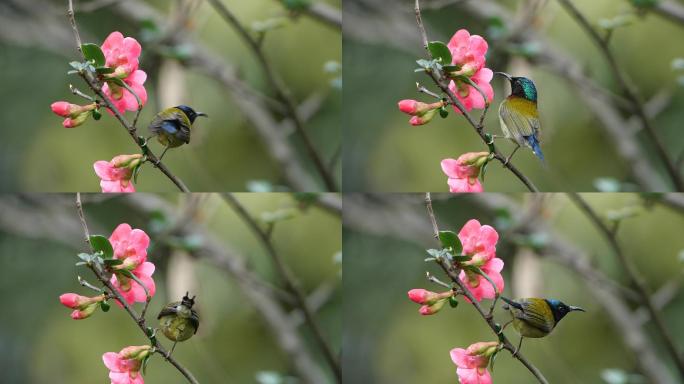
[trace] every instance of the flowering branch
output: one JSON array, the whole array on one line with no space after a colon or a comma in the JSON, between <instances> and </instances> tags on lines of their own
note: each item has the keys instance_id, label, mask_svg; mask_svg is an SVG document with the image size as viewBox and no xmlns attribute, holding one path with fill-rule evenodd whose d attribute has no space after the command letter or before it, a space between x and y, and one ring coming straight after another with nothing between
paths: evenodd
<instances>
[{"instance_id":1,"label":"flowering branch","mask_svg":"<svg viewBox=\"0 0 684 384\"><path fill-rule=\"evenodd\" d=\"M507 350L531 372L540 383L548 384L547 380L538 368L531 363L517 350L503 333L501 328L494 320L491 311L486 314L482 307L468 288L459 277L460 270L456 268L443 258L437 260L438 264L458 288L470 301L472 305L486 322L502 343L502 348ZM431 194L429 192L425 194L425 202L429 218L432 225L434 237L439 241L439 229L432 206Z\"/></svg>"},{"instance_id":2,"label":"flowering branch","mask_svg":"<svg viewBox=\"0 0 684 384\"><path fill-rule=\"evenodd\" d=\"M129 134L138 147L146 154L148 160L176 185L181 192L191 192L180 178L174 175L166 165L164 165L148 147L146 141L138 136L136 124L141 110L141 105L140 98L133 92L130 93L134 95L138 103L138 107L133 125L129 123L119 110L115 107L113 102L105 95L100 84L87 71L79 71L79 74L87 84L113 114ZM79 31L75 19L75 15L73 5L73 0L68 0L68 8L67 13L74 35L78 50L83 60L86 60L81 48L82 44ZM125 83L120 83L126 87Z\"/></svg>"},{"instance_id":3,"label":"flowering branch","mask_svg":"<svg viewBox=\"0 0 684 384\"><path fill-rule=\"evenodd\" d=\"M608 39L601 37L586 18L574 5L570 0L557 0L585 31L597 46L607 61L625 97L632 106L636 115L641 121L643 127L649 138L655 146L658 155L665 166L667 172L674 186L677 191L684 191L684 181L675 163L670 157L662 140L647 113L638 93L628 81L618 64L616 59L609 46Z\"/></svg>"},{"instance_id":4,"label":"flowering branch","mask_svg":"<svg viewBox=\"0 0 684 384\"><path fill-rule=\"evenodd\" d=\"M270 85L274 90L278 99L282 102L287 116L292 120L296 131L302 140L308 154L325 185L328 191L337 191L338 189L334 177L330 171L315 147L304 126L303 120L292 97L290 92L269 63L263 51L259 40L253 38L247 29L241 24L233 13L219 0L208 0L221 17L238 32L238 34L245 42L253 52L262 68Z\"/></svg>"},{"instance_id":5,"label":"flowering branch","mask_svg":"<svg viewBox=\"0 0 684 384\"><path fill-rule=\"evenodd\" d=\"M631 281L640 297L664 342L669 353L673 359L683 379L684 379L684 358L679 351L675 343L672 335L665 325L664 319L653 301L649 288L631 261L625 255L616 237L617 227L614 231L608 227L586 201L578 193L569 193L568 195L576 205L598 229L602 236L606 239L628 277Z\"/></svg>"},{"instance_id":6,"label":"flowering branch","mask_svg":"<svg viewBox=\"0 0 684 384\"><path fill-rule=\"evenodd\" d=\"M486 96L482 90L471 81L469 84L475 88L482 96L485 102L485 108L481 115L478 123L471 117L452 90L449 87L449 81L440 70L439 74L433 70L425 71L434 82L448 98L449 103L456 107L466 119L490 150L494 159L500 162L506 168L510 171L532 192L538 192L538 188L519 170L509 161L509 159L501 154L496 147L491 136L484 132L484 119L489 107ZM426 50L428 50L428 41L427 33L422 20L420 5L420 0L415 0L415 11L416 21L420 32L423 45Z\"/></svg>"},{"instance_id":7,"label":"flowering branch","mask_svg":"<svg viewBox=\"0 0 684 384\"><path fill-rule=\"evenodd\" d=\"M154 332L152 328L147 326L144 316L150 298L149 293L146 288L147 300L142 314L138 315L136 311L132 308L110 281L94 264L87 264L89 268L100 282L108 289L107 296L114 298L121 304L129 315L135 322L152 344L155 352L160 354L170 363L192 384L200 384L189 370L176 361L154 336ZM76 208L83 230L86 244L90 247L92 253L94 251L90 239L90 234L84 214L81 201L80 193L76 193ZM138 283L144 287L146 285Z\"/></svg>"},{"instance_id":8,"label":"flowering branch","mask_svg":"<svg viewBox=\"0 0 684 384\"><path fill-rule=\"evenodd\" d=\"M322 351L326 361L335 375L338 382L342 383L342 371L338 360L324 336L307 302L306 297L298 282L284 262L276 250L271 240L270 234L273 228L271 227L269 231L264 231L244 207L231 193L222 195L226 201L245 223L257 236L271 258L284 282L287 290L291 293L311 330L317 343Z\"/></svg>"}]
</instances>

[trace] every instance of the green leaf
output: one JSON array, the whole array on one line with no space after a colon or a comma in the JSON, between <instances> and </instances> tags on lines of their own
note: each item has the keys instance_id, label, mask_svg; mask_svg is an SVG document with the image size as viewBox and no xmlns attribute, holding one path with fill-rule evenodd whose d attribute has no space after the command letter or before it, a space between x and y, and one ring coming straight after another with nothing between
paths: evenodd
<instances>
[{"instance_id":1,"label":"green leaf","mask_svg":"<svg viewBox=\"0 0 684 384\"><path fill-rule=\"evenodd\" d=\"M289 10L294 11L302 11L308 9L311 5L311 1L309 0L282 0L282 4Z\"/></svg>"},{"instance_id":2,"label":"green leaf","mask_svg":"<svg viewBox=\"0 0 684 384\"><path fill-rule=\"evenodd\" d=\"M142 372L144 376L146 373L146 368L149 360L151 356L151 354L149 354L145 356L142 362Z\"/></svg>"},{"instance_id":3,"label":"green leaf","mask_svg":"<svg viewBox=\"0 0 684 384\"><path fill-rule=\"evenodd\" d=\"M80 266L87 265L87 263L82 261L83 262L78 262L74 265L76 266Z\"/></svg>"},{"instance_id":4,"label":"green leaf","mask_svg":"<svg viewBox=\"0 0 684 384\"><path fill-rule=\"evenodd\" d=\"M112 78L107 78L106 81L107 83L114 84L120 87L124 87L125 88L126 86L122 79L115 77L110 77Z\"/></svg>"},{"instance_id":5,"label":"green leaf","mask_svg":"<svg viewBox=\"0 0 684 384\"><path fill-rule=\"evenodd\" d=\"M98 112L100 111L96 109L92 111L92 115L95 121L100 120L102 116L101 112Z\"/></svg>"},{"instance_id":6,"label":"green leaf","mask_svg":"<svg viewBox=\"0 0 684 384\"><path fill-rule=\"evenodd\" d=\"M472 256L464 255L454 255L450 257L453 262L458 262L458 263L470 261L472 258Z\"/></svg>"},{"instance_id":7,"label":"green leaf","mask_svg":"<svg viewBox=\"0 0 684 384\"><path fill-rule=\"evenodd\" d=\"M108 312L110 308L110 304L108 302L104 301L102 301L101 303L100 301L100 306L103 312Z\"/></svg>"},{"instance_id":8,"label":"green leaf","mask_svg":"<svg viewBox=\"0 0 684 384\"><path fill-rule=\"evenodd\" d=\"M106 266L110 267L123 264L123 260L117 259L106 259L103 261Z\"/></svg>"},{"instance_id":9,"label":"green leaf","mask_svg":"<svg viewBox=\"0 0 684 384\"><path fill-rule=\"evenodd\" d=\"M115 71L115 69L110 67L97 67L95 72L101 75L114 73Z\"/></svg>"},{"instance_id":10,"label":"green leaf","mask_svg":"<svg viewBox=\"0 0 684 384\"><path fill-rule=\"evenodd\" d=\"M452 308L456 308L458 306L459 302L456 297L452 296L449 299L449 304L451 307Z\"/></svg>"},{"instance_id":11,"label":"green leaf","mask_svg":"<svg viewBox=\"0 0 684 384\"><path fill-rule=\"evenodd\" d=\"M632 4L636 7L643 8L647 8L654 7L661 0L630 0Z\"/></svg>"},{"instance_id":12,"label":"green leaf","mask_svg":"<svg viewBox=\"0 0 684 384\"><path fill-rule=\"evenodd\" d=\"M452 55L447 45L440 41L435 41L428 43L428 50L432 58L445 65L451 64L452 60Z\"/></svg>"},{"instance_id":13,"label":"green leaf","mask_svg":"<svg viewBox=\"0 0 684 384\"><path fill-rule=\"evenodd\" d=\"M439 113L442 118L447 118L449 113L448 112L448 111L444 106L439 109Z\"/></svg>"},{"instance_id":14,"label":"green leaf","mask_svg":"<svg viewBox=\"0 0 684 384\"><path fill-rule=\"evenodd\" d=\"M128 278L133 279L134 279L134 277L130 270L125 269L121 269L116 271L116 274L120 274Z\"/></svg>"},{"instance_id":15,"label":"green leaf","mask_svg":"<svg viewBox=\"0 0 684 384\"><path fill-rule=\"evenodd\" d=\"M99 46L95 44L87 43L81 45L81 49L83 54L87 60L92 61L96 67L100 67L104 66L106 61L103 53Z\"/></svg>"},{"instance_id":16,"label":"green leaf","mask_svg":"<svg viewBox=\"0 0 684 384\"><path fill-rule=\"evenodd\" d=\"M91 254L84 253L80 253L79 252L78 257L86 263L91 261L93 257Z\"/></svg>"},{"instance_id":17,"label":"green leaf","mask_svg":"<svg viewBox=\"0 0 684 384\"><path fill-rule=\"evenodd\" d=\"M103 236L99 235L92 235L89 239L91 245L95 252L102 252L102 259L111 259L113 256L113 249L111 244L107 238Z\"/></svg>"},{"instance_id":18,"label":"green leaf","mask_svg":"<svg viewBox=\"0 0 684 384\"><path fill-rule=\"evenodd\" d=\"M452 231L439 231L439 239L443 247L452 249L456 253L460 253L461 249L461 244L458 238L456 233Z\"/></svg>"}]
</instances>

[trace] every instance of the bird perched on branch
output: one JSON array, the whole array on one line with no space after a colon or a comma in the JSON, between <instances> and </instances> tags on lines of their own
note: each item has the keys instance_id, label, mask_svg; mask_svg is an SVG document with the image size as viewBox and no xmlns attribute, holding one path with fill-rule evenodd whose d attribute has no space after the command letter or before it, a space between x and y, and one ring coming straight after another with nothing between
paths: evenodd
<instances>
[{"instance_id":1,"label":"bird perched on branch","mask_svg":"<svg viewBox=\"0 0 684 384\"><path fill-rule=\"evenodd\" d=\"M540 160L544 161L544 157L540 145L540 133L541 128L537 106L537 90L532 80L524 77L513 77L507 73L499 72L494 73L500 75L508 79L511 85L511 94L500 104L499 113L501 129L505 138L511 139L517 146L506 160L506 164L521 146L529 147Z\"/></svg>"},{"instance_id":2,"label":"bird perched on branch","mask_svg":"<svg viewBox=\"0 0 684 384\"><path fill-rule=\"evenodd\" d=\"M148 128L150 132L153 136L157 136L157 140L166 147L159 159L160 160L169 148L174 148L190 142L192 124L198 116L202 116L209 117L204 112L197 112L190 107L185 105L179 105L179 106L168 108L158 113L150 124Z\"/></svg>"},{"instance_id":3,"label":"bird perched on branch","mask_svg":"<svg viewBox=\"0 0 684 384\"><path fill-rule=\"evenodd\" d=\"M173 352L177 342L186 340L190 338L197 332L199 325L199 317L196 311L192 309L195 297L190 298L188 291L180 302L173 302L168 304L162 309L157 317L163 334L170 340L175 341L169 355Z\"/></svg>"},{"instance_id":4,"label":"bird perched on branch","mask_svg":"<svg viewBox=\"0 0 684 384\"><path fill-rule=\"evenodd\" d=\"M531 298L526 298L514 300L501 296L501 298L507 305L503 305L503 309L510 310L513 318L502 327L501 332L512 322L514 327L521 337L518 347L514 353L519 352L524 337L533 338L539 338L547 336L557 325L560 320L570 312L575 311L580 311L585 312L585 310L579 307L567 305L560 301L555 299Z\"/></svg>"}]
</instances>

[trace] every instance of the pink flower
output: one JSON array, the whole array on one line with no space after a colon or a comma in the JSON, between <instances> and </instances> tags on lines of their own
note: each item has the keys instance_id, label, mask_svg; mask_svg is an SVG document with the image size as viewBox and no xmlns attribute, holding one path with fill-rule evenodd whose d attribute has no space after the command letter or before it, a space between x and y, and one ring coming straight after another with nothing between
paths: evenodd
<instances>
[{"instance_id":1,"label":"pink flower","mask_svg":"<svg viewBox=\"0 0 684 384\"><path fill-rule=\"evenodd\" d=\"M498 347L498 342L479 342L469 346L467 349L457 348L451 350L450 355L452 360L457 366L457 374L461 384L491 384L492 380L490 374L487 369L490 357L495 353Z\"/></svg>"},{"instance_id":2,"label":"pink flower","mask_svg":"<svg viewBox=\"0 0 684 384\"><path fill-rule=\"evenodd\" d=\"M132 94L126 89L117 85L112 82L107 82L103 85L102 90L112 102L117 110L122 113L126 111L137 111L138 107L138 103L134 95ZM146 90L143 85L146 80L146 73L141 70L136 70L123 80L133 91L140 99L142 105L144 106L147 101L147 95Z\"/></svg>"},{"instance_id":3,"label":"pink flower","mask_svg":"<svg viewBox=\"0 0 684 384\"><path fill-rule=\"evenodd\" d=\"M111 280L112 284L118 289L125 301L131 304L135 302L145 302L146 298L145 289L134 280L116 271L125 269L129 271L142 282L149 292L150 296L154 295L156 291L156 286L154 281L151 277L155 270L154 264L146 261L147 255L147 251L150 241L149 236L143 231L139 229L132 229L129 224L123 223L118 226L113 232L109 239L114 251L114 258L122 260L123 264L117 266Z\"/></svg>"},{"instance_id":4,"label":"pink flower","mask_svg":"<svg viewBox=\"0 0 684 384\"><path fill-rule=\"evenodd\" d=\"M478 267L486 274L487 274L497 287L499 293L503 292L504 288L504 281L501 272L505 263L500 259L496 257L496 244L499 237L496 231L493 227L486 225L482 226L477 220L471 219L464 226L458 234L458 236L463 248L462 253L471 256L471 260L462 264ZM485 277L465 269L460 272L459 278L467 286L477 301L480 301L485 298L493 298L497 295L493 286Z\"/></svg>"},{"instance_id":5,"label":"pink flower","mask_svg":"<svg viewBox=\"0 0 684 384\"><path fill-rule=\"evenodd\" d=\"M485 152L472 152L461 155L458 159L447 158L441 161L441 166L442 170L448 177L448 184L452 193L467 192L483 192L483 188L478 178L482 167L488 160L489 153Z\"/></svg>"},{"instance_id":6,"label":"pink flower","mask_svg":"<svg viewBox=\"0 0 684 384\"><path fill-rule=\"evenodd\" d=\"M133 269L146 261L147 253L147 249L150 243L150 238L142 229L133 229L128 223L122 223L116 227L109 239L114 251L114 257L125 262L119 267L129 268Z\"/></svg>"},{"instance_id":7,"label":"pink flower","mask_svg":"<svg viewBox=\"0 0 684 384\"><path fill-rule=\"evenodd\" d=\"M103 354L103 361L106 367L110 370L109 377L112 384L144 384L144 380L140 372L142 362L150 353L151 346L145 345L143 346L132 346L122 349L119 353L109 352Z\"/></svg>"},{"instance_id":8,"label":"pink flower","mask_svg":"<svg viewBox=\"0 0 684 384\"><path fill-rule=\"evenodd\" d=\"M51 109L55 114L59 116L66 117L70 115L71 113L71 109L73 105L65 101L59 101L51 104Z\"/></svg>"},{"instance_id":9,"label":"pink flower","mask_svg":"<svg viewBox=\"0 0 684 384\"><path fill-rule=\"evenodd\" d=\"M115 31L110 34L105 40L101 48L106 60L105 66L115 68L115 73L117 77L124 78L138 69L139 62L139 58L142 49L140 44L133 37L124 37L121 32Z\"/></svg>"},{"instance_id":10,"label":"pink flower","mask_svg":"<svg viewBox=\"0 0 684 384\"><path fill-rule=\"evenodd\" d=\"M142 154L135 154L131 155L118 155L109 162L105 161L98 161L94 163L94 171L101 180L100 185L103 192L115 193L126 192L135 192L135 188L130 181L133 175L133 170L140 162L142 158Z\"/></svg>"},{"instance_id":11,"label":"pink flower","mask_svg":"<svg viewBox=\"0 0 684 384\"><path fill-rule=\"evenodd\" d=\"M490 83L494 73L489 69L484 67L486 60L485 56L488 49L488 44L480 35L471 35L465 28L457 31L447 45L451 52L452 56L452 64L459 68L456 72L448 74L453 77L462 76L467 77L480 88L485 95L489 103L493 100L493 89ZM483 109L486 103L481 94L472 86L467 82L461 79L455 79L449 83L449 88L456 96L464 107L467 112L474 108L479 109ZM455 112L460 113L460 111L454 106Z\"/></svg>"},{"instance_id":12,"label":"pink flower","mask_svg":"<svg viewBox=\"0 0 684 384\"><path fill-rule=\"evenodd\" d=\"M101 295L93 297L82 296L74 293L65 293L60 296L60 302L65 306L74 310L71 314L72 319L84 319L90 316L95 310L99 302L103 301L105 299L105 295Z\"/></svg>"}]
</instances>

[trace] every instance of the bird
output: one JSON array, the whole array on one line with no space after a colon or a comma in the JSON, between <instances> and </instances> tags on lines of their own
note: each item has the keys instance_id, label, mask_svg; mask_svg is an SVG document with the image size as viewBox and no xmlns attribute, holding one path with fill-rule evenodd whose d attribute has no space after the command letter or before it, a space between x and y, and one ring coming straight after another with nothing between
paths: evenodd
<instances>
[{"instance_id":1,"label":"bird","mask_svg":"<svg viewBox=\"0 0 684 384\"><path fill-rule=\"evenodd\" d=\"M175 342L169 353L169 357L175 348L177 342L184 341L192 337L197 331L199 327L199 317L197 312L192 309L195 302L194 300L196 296L189 298L189 292L187 292L180 302L173 302L166 305L160 312L158 318L162 333L170 340Z\"/></svg>"},{"instance_id":2,"label":"bird","mask_svg":"<svg viewBox=\"0 0 684 384\"><path fill-rule=\"evenodd\" d=\"M541 128L537 104L538 95L535 85L532 80L525 77L515 77L503 72L494 72L508 79L511 85L511 94L500 104L499 109L500 126L505 138L512 140L517 146L505 161L506 165L521 146L529 147L533 152L543 163L544 159L540 144L540 138Z\"/></svg>"},{"instance_id":3,"label":"bird","mask_svg":"<svg viewBox=\"0 0 684 384\"><path fill-rule=\"evenodd\" d=\"M575 311L587 312L579 307L567 305L560 301L555 299L535 298L525 298L514 300L501 296L501 299L505 302L504 309L511 311L512 319L503 326L500 332L512 322L514 327L521 337L518 347L514 352L516 355L520 350L523 338L539 338L547 336L557 325L560 320L570 312Z\"/></svg>"},{"instance_id":4,"label":"bird","mask_svg":"<svg viewBox=\"0 0 684 384\"><path fill-rule=\"evenodd\" d=\"M160 161L168 149L177 147L190 142L191 130L193 123L198 116L208 117L208 115L202 112L197 112L191 107L182 105L164 109L155 116L148 128L152 135L148 139L157 135L157 139L165 148L159 159Z\"/></svg>"}]
</instances>

